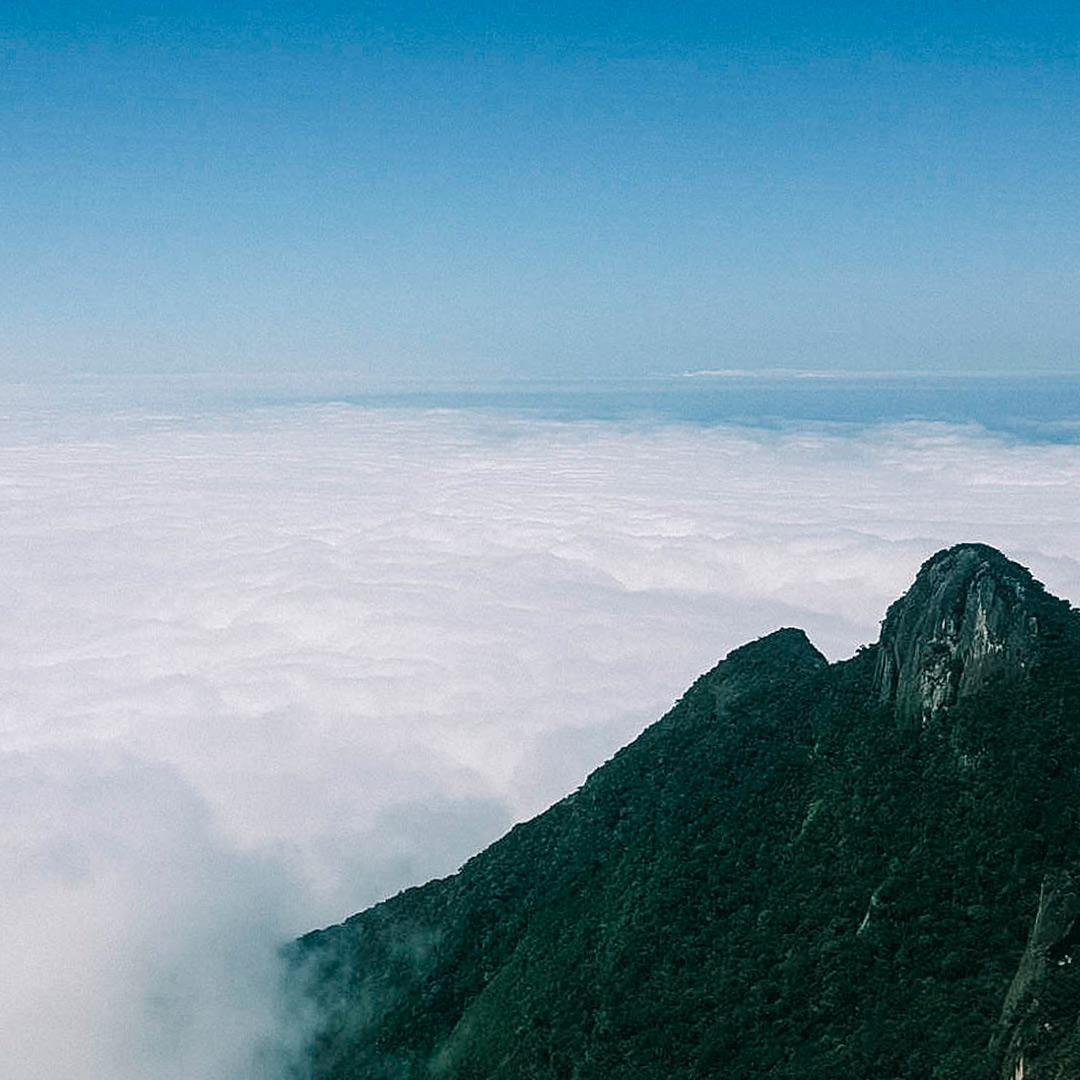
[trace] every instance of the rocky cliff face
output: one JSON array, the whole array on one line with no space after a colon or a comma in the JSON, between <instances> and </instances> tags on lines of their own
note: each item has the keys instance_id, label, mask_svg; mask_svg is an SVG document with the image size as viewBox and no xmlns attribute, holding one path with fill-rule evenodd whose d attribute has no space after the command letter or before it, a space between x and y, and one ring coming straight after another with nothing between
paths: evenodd
<instances>
[{"instance_id":1,"label":"rocky cliff face","mask_svg":"<svg viewBox=\"0 0 1080 1080\"><path fill-rule=\"evenodd\" d=\"M290 953L299 1009L317 1020L302 1080L700 1080L724 1076L806 1080L1066 1080L1080 1074L1080 613L1046 593L1027 571L986 546L966 543L933 556L885 617L880 642L830 666L800 631L785 629L735 651L695 682L672 710L549 811L518 827L451 877L407 892L296 943Z\"/></svg>"},{"instance_id":2,"label":"rocky cliff face","mask_svg":"<svg viewBox=\"0 0 1080 1080\"><path fill-rule=\"evenodd\" d=\"M978 692L995 679L1021 678L1036 655L1039 636L1038 608L1045 596L1042 586L1024 569L986 545L962 544L937 554L923 565L910 591L889 608L881 630L875 687L882 701L894 705L898 720L905 725L925 725L945 712L961 697Z\"/></svg>"},{"instance_id":3,"label":"rocky cliff face","mask_svg":"<svg viewBox=\"0 0 1080 1080\"><path fill-rule=\"evenodd\" d=\"M1080 890L1068 869L1050 872L1043 880L1029 939L1005 998L998 1029L991 1044L994 1053L1001 1058L1000 1080L1063 1080L1076 1075L1080 1060L1080 902Z\"/></svg>"}]
</instances>

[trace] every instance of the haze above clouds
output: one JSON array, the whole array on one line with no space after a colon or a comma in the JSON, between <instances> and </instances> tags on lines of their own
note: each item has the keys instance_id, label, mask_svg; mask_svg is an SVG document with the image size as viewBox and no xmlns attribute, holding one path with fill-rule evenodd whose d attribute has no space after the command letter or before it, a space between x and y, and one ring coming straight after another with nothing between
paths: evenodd
<instances>
[{"instance_id":1,"label":"haze above clouds","mask_svg":"<svg viewBox=\"0 0 1080 1080\"><path fill-rule=\"evenodd\" d=\"M5 1055L25 1077L243 1076L236 1059L274 1026L269 944L345 915L403 886L449 871L508 827L569 791L734 645L783 625L799 625L834 660L875 639L878 620L932 550L966 538L998 544L1063 596L1080 597L1080 446L1004 441L975 427L911 424L864 429L699 427L530 422L496 414L319 406L184 417L130 414L103 421L55 417L9 424L0 467L2 674L3 923L14 942L0 1019Z\"/></svg>"},{"instance_id":2,"label":"haze above clouds","mask_svg":"<svg viewBox=\"0 0 1080 1080\"><path fill-rule=\"evenodd\" d=\"M381 377L622 375L718 368L815 368L1075 371L1080 318L1075 241L1080 222L1075 115L1080 104L1080 12L1066 3L991 4L659 3L431 4L294 0L247 4L102 0L98 2L0 5L4 229L0 243L7 290L0 316L0 375L9 379L70 372L344 370Z\"/></svg>"}]
</instances>

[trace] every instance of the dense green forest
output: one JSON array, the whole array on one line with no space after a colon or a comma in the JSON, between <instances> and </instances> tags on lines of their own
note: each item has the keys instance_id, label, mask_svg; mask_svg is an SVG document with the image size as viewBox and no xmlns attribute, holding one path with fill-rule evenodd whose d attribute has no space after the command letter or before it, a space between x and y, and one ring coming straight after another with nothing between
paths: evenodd
<instances>
[{"instance_id":1,"label":"dense green forest","mask_svg":"<svg viewBox=\"0 0 1080 1080\"><path fill-rule=\"evenodd\" d=\"M296 943L288 952L297 1006L317 1019L301 1074L306 1080L522 1080L675 1080L722 1075L832 1080L1072 1077L1080 1071L1080 615L992 548L967 543L926 562L910 591L889 608L879 642L831 666L799 630L785 629L736 650L695 683L669 713L589 777L580 789L476 856L456 875L415 888Z\"/></svg>"}]
</instances>

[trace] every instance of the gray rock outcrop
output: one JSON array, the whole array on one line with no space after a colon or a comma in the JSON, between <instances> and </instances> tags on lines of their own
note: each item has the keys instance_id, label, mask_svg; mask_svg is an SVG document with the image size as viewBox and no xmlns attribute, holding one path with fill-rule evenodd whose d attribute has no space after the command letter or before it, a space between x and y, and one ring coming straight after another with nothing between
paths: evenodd
<instances>
[{"instance_id":1,"label":"gray rock outcrop","mask_svg":"<svg viewBox=\"0 0 1080 1080\"><path fill-rule=\"evenodd\" d=\"M980 544L959 544L934 556L923 565L911 589L890 607L882 624L875 688L882 702L894 704L898 722L904 726L924 726L948 710L958 699L982 689L994 677L1022 677L1036 651L1040 627L1033 600L1044 591L1028 572L994 549Z\"/></svg>"}]
</instances>

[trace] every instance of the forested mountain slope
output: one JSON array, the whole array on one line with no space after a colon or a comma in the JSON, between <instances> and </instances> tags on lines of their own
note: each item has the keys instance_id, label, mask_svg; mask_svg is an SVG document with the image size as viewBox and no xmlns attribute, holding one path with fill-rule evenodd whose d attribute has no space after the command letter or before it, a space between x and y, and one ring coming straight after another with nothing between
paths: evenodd
<instances>
[{"instance_id":1,"label":"forested mountain slope","mask_svg":"<svg viewBox=\"0 0 1080 1080\"><path fill-rule=\"evenodd\" d=\"M590 1078L782 1077L803 1079L1080 1077L1080 614L991 547L965 543L930 558L907 594L889 608L878 643L830 666L799 630L785 629L736 650L693 685L671 711L549 811L517 827L450 877L415 888L296 943L290 951L293 985L317 1019L303 1076L312 1080Z\"/></svg>"}]
</instances>

